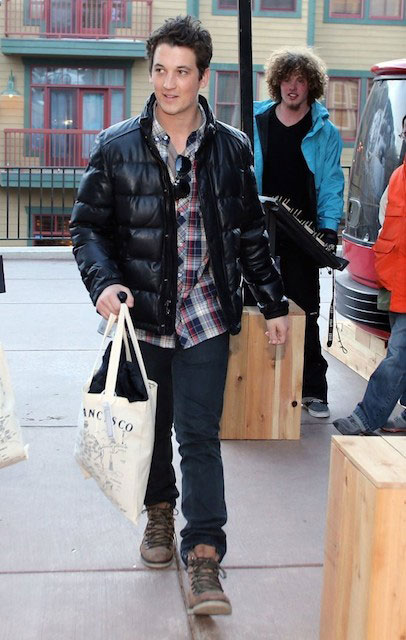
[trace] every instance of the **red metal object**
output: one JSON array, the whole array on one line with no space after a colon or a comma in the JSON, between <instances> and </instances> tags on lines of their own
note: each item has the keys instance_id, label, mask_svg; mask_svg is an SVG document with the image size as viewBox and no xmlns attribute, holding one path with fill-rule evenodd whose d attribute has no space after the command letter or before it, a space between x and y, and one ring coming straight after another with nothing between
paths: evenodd
<instances>
[{"instance_id":1,"label":"red metal object","mask_svg":"<svg viewBox=\"0 0 406 640\"><path fill-rule=\"evenodd\" d=\"M145 40L151 32L152 20L152 0L100 0L96 2L92 0L6 0L5 21L5 36L17 36L29 38L75 38Z\"/></svg>"},{"instance_id":2,"label":"red metal object","mask_svg":"<svg viewBox=\"0 0 406 640\"><path fill-rule=\"evenodd\" d=\"M376 274L374 264L374 254L370 246L363 246L347 238L343 235L342 239L343 255L349 262L347 269L350 273L353 280L375 289L379 288L376 282Z\"/></svg>"},{"instance_id":3,"label":"red metal object","mask_svg":"<svg viewBox=\"0 0 406 640\"><path fill-rule=\"evenodd\" d=\"M377 75L389 75L406 74L406 59L397 59L395 60L387 61L385 62L377 63L370 68L372 72Z\"/></svg>"},{"instance_id":4,"label":"red metal object","mask_svg":"<svg viewBox=\"0 0 406 640\"><path fill-rule=\"evenodd\" d=\"M92 147L95 138L99 131L85 130L53 129L5 129L5 165L13 167L75 167L86 166L88 159L88 152Z\"/></svg>"}]
</instances>

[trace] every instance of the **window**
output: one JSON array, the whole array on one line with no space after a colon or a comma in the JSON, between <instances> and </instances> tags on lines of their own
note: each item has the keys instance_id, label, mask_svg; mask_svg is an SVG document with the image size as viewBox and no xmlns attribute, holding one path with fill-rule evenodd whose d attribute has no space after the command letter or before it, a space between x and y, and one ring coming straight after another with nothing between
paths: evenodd
<instances>
[{"instance_id":1,"label":"window","mask_svg":"<svg viewBox=\"0 0 406 640\"><path fill-rule=\"evenodd\" d=\"M216 72L215 97L215 113L217 118L221 121L238 128L240 127L240 93L239 74L237 70L223 71L221 70ZM266 85L263 72L254 72L254 99L260 99L268 97L266 94Z\"/></svg>"},{"instance_id":2,"label":"window","mask_svg":"<svg viewBox=\"0 0 406 640\"><path fill-rule=\"evenodd\" d=\"M42 132L32 132L26 144L30 155L39 155L46 166L80 166L86 163L96 135L102 129L124 119L125 81L125 72L124 68L70 67L36 67L31 68L31 90L30 128L46 130Z\"/></svg>"},{"instance_id":3,"label":"window","mask_svg":"<svg viewBox=\"0 0 406 640\"><path fill-rule=\"evenodd\" d=\"M260 7L260 11L296 11L296 0L261 0Z\"/></svg>"},{"instance_id":4,"label":"window","mask_svg":"<svg viewBox=\"0 0 406 640\"><path fill-rule=\"evenodd\" d=\"M240 127L240 113L239 108L240 98L239 75L237 71L218 71L216 74L216 96L215 100L216 110L216 117L222 121L236 127Z\"/></svg>"},{"instance_id":5,"label":"window","mask_svg":"<svg viewBox=\"0 0 406 640\"><path fill-rule=\"evenodd\" d=\"M330 117L332 121L338 128L344 141L350 142L355 140L359 111L360 79L331 77L329 81L327 101L327 107L330 113Z\"/></svg>"},{"instance_id":6,"label":"window","mask_svg":"<svg viewBox=\"0 0 406 640\"><path fill-rule=\"evenodd\" d=\"M382 21L387 22L404 20L404 14L405 0L329 0L328 18L347 20L355 19L357 21L361 20L366 23L373 21Z\"/></svg>"},{"instance_id":7,"label":"window","mask_svg":"<svg viewBox=\"0 0 406 640\"><path fill-rule=\"evenodd\" d=\"M218 8L218 9L223 10L237 10L238 6L238 0L217 0Z\"/></svg>"},{"instance_id":8,"label":"window","mask_svg":"<svg viewBox=\"0 0 406 640\"><path fill-rule=\"evenodd\" d=\"M362 17L363 4L361 0L332 0L330 4L330 14L333 16L345 16L347 15L353 17Z\"/></svg>"},{"instance_id":9,"label":"window","mask_svg":"<svg viewBox=\"0 0 406 640\"><path fill-rule=\"evenodd\" d=\"M297 0L252 0L252 11L254 16L265 16L271 12L287 12L289 13L297 11ZM222 12L237 12L238 8L238 0L214 0L213 7L215 11Z\"/></svg>"},{"instance_id":10,"label":"window","mask_svg":"<svg viewBox=\"0 0 406 640\"><path fill-rule=\"evenodd\" d=\"M70 212L65 213L37 213L39 214L33 213L31 215L33 232L33 245L36 246L40 245L44 246L57 245L71 245L71 239L69 230Z\"/></svg>"},{"instance_id":11,"label":"window","mask_svg":"<svg viewBox=\"0 0 406 640\"><path fill-rule=\"evenodd\" d=\"M374 18L378 19L383 18L398 19L402 19L402 0L370 0L370 18Z\"/></svg>"}]
</instances>

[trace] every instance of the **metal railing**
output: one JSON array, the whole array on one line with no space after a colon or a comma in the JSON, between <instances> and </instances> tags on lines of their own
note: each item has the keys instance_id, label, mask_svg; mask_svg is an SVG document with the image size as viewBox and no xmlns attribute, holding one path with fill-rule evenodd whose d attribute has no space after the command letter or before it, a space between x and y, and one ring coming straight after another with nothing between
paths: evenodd
<instances>
[{"instance_id":1,"label":"metal railing","mask_svg":"<svg viewBox=\"0 0 406 640\"><path fill-rule=\"evenodd\" d=\"M85 130L53 129L4 129L4 162L7 167L75 167L86 166L94 140L99 131Z\"/></svg>"},{"instance_id":2,"label":"metal railing","mask_svg":"<svg viewBox=\"0 0 406 640\"><path fill-rule=\"evenodd\" d=\"M108 39L123 38L133 40L145 40L151 32L152 22L152 0L5 0L5 36L19 36L25 38L75 38Z\"/></svg>"},{"instance_id":3,"label":"metal railing","mask_svg":"<svg viewBox=\"0 0 406 640\"><path fill-rule=\"evenodd\" d=\"M0 244L5 245L9 244L40 245L57 245L70 244L70 238L68 226L70 216L82 174L84 170L84 166L68 167L0 167ZM350 167L343 166L347 179Z\"/></svg>"},{"instance_id":4,"label":"metal railing","mask_svg":"<svg viewBox=\"0 0 406 640\"><path fill-rule=\"evenodd\" d=\"M61 168L39 167L20 167L16 168L4 167L0 169L0 241L2 245L14 244L35 245L65 245L70 244L70 237L68 225L71 212L84 168L80 167Z\"/></svg>"}]
</instances>

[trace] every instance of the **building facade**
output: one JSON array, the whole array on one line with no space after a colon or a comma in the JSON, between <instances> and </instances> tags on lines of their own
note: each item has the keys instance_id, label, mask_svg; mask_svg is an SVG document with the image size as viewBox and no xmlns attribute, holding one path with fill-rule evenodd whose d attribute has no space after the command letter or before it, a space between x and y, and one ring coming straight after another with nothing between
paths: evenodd
<instances>
[{"instance_id":1,"label":"building facade","mask_svg":"<svg viewBox=\"0 0 406 640\"><path fill-rule=\"evenodd\" d=\"M2 0L0 11L1 54L0 59L0 244L64 244L69 242L68 221L77 186L94 139L99 130L139 112L150 92L145 44L148 34L167 17L188 13L197 16L211 32L215 44L210 82L205 93L218 118L239 127L238 31L237 0L101 0ZM282 46L309 45L326 61L330 80L326 100L332 119L339 128L344 142L342 165L349 165L358 122L371 85L370 68L375 62L405 57L406 27L405 0L252 0L253 70L254 98L267 97L262 66L272 50Z\"/></svg>"}]
</instances>

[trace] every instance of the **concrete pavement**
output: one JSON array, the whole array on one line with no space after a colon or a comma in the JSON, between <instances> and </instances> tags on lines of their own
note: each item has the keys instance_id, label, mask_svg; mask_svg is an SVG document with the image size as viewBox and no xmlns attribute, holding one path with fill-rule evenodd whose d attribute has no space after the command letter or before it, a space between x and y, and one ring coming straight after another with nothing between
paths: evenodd
<instances>
[{"instance_id":1,"label":"concrete pavement","mask_svg":"<svg viewBox=\"0 0 406 640\"><path fill-rule=\"evenodd\" d=\"M186 614L183 586L184 572L177 564L165 571L150 571L141 564L138 551L144 524L144 516L136 529L105 499L92 480L84 480L72 456L81 389L93 363L100 339L96 331L99 322L72 259L57 260L51 251L45 260L4 254L7 292L0 295L0 339L6 351L25 441L30 444L28 461L0 470L0 640L316 640L318 636L330 439L336 433L331 420L349 413L363 394L367 382L336 360L328 356L331 418L318 421L304 412L301 441L227 442L222 443L229 517L227 528L229 549L223 565L228 574L223 586L234 604L232 617L194 618ZM330 277L322 276L322 324L326 320L330 296ZM183 527L182 515L177 516L177 531Z\"/></svg>"}]
</instances>

